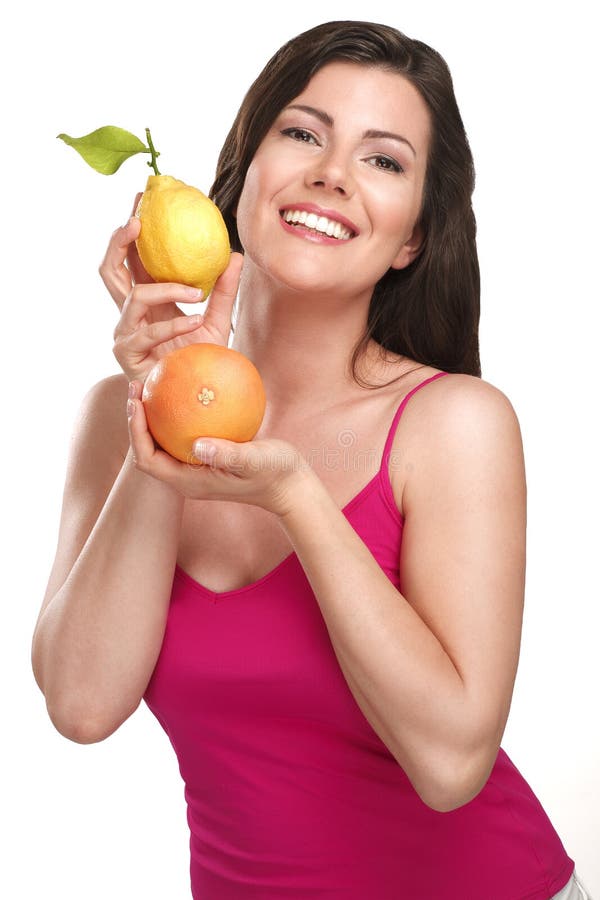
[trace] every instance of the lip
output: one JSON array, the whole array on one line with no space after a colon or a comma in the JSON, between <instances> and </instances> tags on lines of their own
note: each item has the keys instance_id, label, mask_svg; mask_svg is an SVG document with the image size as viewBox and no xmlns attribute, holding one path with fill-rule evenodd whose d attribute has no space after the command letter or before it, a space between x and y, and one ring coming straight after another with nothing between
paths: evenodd
<instances>
[{"instance_id":1,"label":"lip","mask_svg":"<svg viewBox=\"0 0 600 900\"><path fill-rule=\"evenodd\" d=\"M280 215L289 210L297 210L322 216L339 223L350 230L352 233L352 237L355 237L361 232L357 225L336 210L322 207L310 202L288 203L279 209Z\"/></svg>"}]
</instances>

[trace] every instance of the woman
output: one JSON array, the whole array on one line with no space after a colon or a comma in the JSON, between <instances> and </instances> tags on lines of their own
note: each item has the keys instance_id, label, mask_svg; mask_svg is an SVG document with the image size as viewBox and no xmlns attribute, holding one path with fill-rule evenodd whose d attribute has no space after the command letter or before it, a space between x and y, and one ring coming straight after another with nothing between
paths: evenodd
<instances>
[{"instance_id":1,"label":"woman","mask_svg":"<svg viewBox=\"0 0 600 900\"><path fill-rule=\"evenodd\" d=\"M472 160L446 64L434 50L383 25L335 21L298 36L276 53L248 92L220 156L212 195L224 214L235 251L199 322L181 314L175 304L199 300L188 287L150 283L135 253L136 219L114 232L100 272L121 312L113 349L124 373L95 384L84 401L67 476L58 550L34 637L33 665L53 722L62 734L82 743L104 740L145 700L173 742L185 783L191 839L192 895L213 900L298 897L542 900L584 897L569 856L531 789L500 747L517 670L525 577L526 482L519 424L506 395L482 380L478 352L479 278L471 198L474 182ZM187 342L227 342L239 287L239 306L232 346L258 365L269 402L257 439L242 445L213 439L197 442L198 466L185 466L160 450L149 435L140 396L143 379L158 357Z\"/></svg>"}]
</instances>

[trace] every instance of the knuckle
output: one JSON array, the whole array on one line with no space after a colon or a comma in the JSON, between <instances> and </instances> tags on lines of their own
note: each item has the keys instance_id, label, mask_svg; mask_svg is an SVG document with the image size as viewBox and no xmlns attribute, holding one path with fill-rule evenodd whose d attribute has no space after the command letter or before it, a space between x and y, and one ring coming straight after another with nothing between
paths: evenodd
<instances>
[{"instance_id":1,"label":"knuckle","mask_svg":"<svg viewBox=\"0 0 600 900\"><path fill-rule=\"evenodd\" d=\"M134 283L126 299L129 306L141 307L141 308L146 309L149 307L148 296L147 292L144 290L145 286L144 284L140 284Z\"/></svg>"},{"instance_id":2,"label":"knuckle","mask_svg":"<svg viewBox=\"0 0 600 900\"><path fill-rule=\"evenodd\" d=\"M151 341L155 341L161 339L161 330L160 323L154 322L145 327L145 333L147 338Z\"/></svg>"},{"instance_id":3,"label":"knuckle","mask_svg":"<svg viewBox=\"0 0 600 900\"><path fill-rule=\"evenodd\" d=\"M106 288L110 291L111 287L111 272L109 266L105 260L100 263L98 267L98 272L101 279Z\"/></svg>"},{"instance_id":4,"label":"knuckle","mask_svg":"<svg viewBox=\"0 0 600 900\"><path fill-rule=\"evenodd\" d=\"M121 322L123 318L129 311L131 303L131 293L127 294L123 301L120 309L121 315ZM120 321L119 324L120 326Z\"/></svg>"},{"instance_id":5,"label":"knuckle","mask_svg":"<svg viewBox=\"0 0 600 900\"><path fill-rule=\"evenodd\" d=\"M244 468L244 463L243 456L238 449L228 449L226 456L226 462L228 467L232 469L240 471Z\"/></svg>"},{"instance_id":6,"label":"knuckle","mask_svg":"<svg viewBox=\"0 0 600 900\"><path fill-rule=\"evenodd\" d=\"M126 361L127 357L122 341L117 340L114 344L112 349L113 355L119 363L120 365L124 365Z\"/></svg>"},{"instance_id":7,"label":"knuckle","mask_svg":"<svg viewBox=\"0 0 600 900\"><path fill-rule=\"evenodd\" d=\"M151 468L149 464L142 458L138 455L134 455L136 468L141 472L145 474L151 474Z\"/></svg>"}]
</instances>

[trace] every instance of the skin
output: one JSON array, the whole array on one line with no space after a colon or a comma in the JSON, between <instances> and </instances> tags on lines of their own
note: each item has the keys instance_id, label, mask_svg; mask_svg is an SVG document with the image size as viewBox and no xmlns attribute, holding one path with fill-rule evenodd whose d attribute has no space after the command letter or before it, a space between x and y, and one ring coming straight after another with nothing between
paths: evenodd
<instances>
[{"instance_id":1,"label":"skin","mask_svg":"<svg viewBox=\"0 0 600 900\"><path fill-rule=\"evenodd\" d=\"M400 764L425 803L442 812L465 804L483 788L495 760L508 715L518 660L524 591L526 491L521 431L509 400L492 385L467 375L447 375L416 394L406 408L394 444L405 464L390 475L397 504L405 517L401 557L402 593L394 588L341 511L330 482L306 461L306 418L321 426L340 409L362 411L363 395L347 368L351 349L363 329L373 285L390 266L401 268L413 260L422 239L418 224L430 131L427 109L416 90L398 74L336 62L320 70L293 104L321 111L284 110L265 137L249 169L236 214L245 257L236 254L212 293L206 313L199 325L180 314L173 302L194 302L182 286L148 284L132 249L139 224L133 220L114 234L100 272L121 312L113 349L130 384L127 431L118 461L107 436L122 431L123 378L100 387L93 395L74 443L71 483L85 485L85 493L67 490L58 551L34 639L34 671L60 730L77 740L103 740L139 705L159 651L168 607L168 578L177 557L181 523L193 502L223 501L261 512L297 553L317 599L344 677L366 718ZM196 340L225 343L239 280L239 310L234 347L247 355L261 371L269 403L258 438L243 445L210 438L198 447L199 468L181 464L153 445L140 399L144 373L168 350ZM306 201L339 212L355 224L358 235L336 246L282 228L279 210ZM363 374L382 383L415 365L411 360L380 361L372 344L363 362ZM131 545L120 565L109 552L126 522ZM143 539L153 547L135 567L137 584L122 588L132 568L127 554L143 553ZM131 593L145 595L145 613L123 617ZM139 514L150 535L135 535L137 517L130 514L155 492L155 502ZM364 137L372 129L404 135L417 154L396 139ZM97 604L109 579L120 586L113 603ZM98 518L117 473L117 487ZM139 647L139 659L131 661L131 643ZM253 520L243 519L248 535Z\"/></svg>"}]
</instances>

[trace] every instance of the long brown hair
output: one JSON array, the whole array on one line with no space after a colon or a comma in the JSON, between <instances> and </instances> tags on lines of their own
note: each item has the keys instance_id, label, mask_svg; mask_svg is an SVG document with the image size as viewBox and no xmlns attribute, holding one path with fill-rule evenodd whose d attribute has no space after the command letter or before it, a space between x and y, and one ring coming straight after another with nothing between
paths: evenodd
<instances>
[{"instance_id":1,"label":"long brown hair","mask_svg":"<svg viewBox=\"0 0 600 900\"><path fill-rule=\"evenodd\" d=\"M210 196L220 208L229 231L232 249L242 251L234 215L249 165L261 141L282 109L301 93L313 75L326 64L338 59L401 73L419 91L429 109L432 129L420 219L424 240L418 256L403 270L390 269L375 286L369 306L366 329L354 348L351 367L356 381L356 364L372 338L385 350L443 370L481 376L478 330L480 313L480 281L476 242L476 224L471 199L475 183L473 159L454 93L450 70L441 55L426 44L385 25L356 21L336 21L319 25L295 37L277 51L248 90L220 154Z\"/></svg>"}]
</instances>

